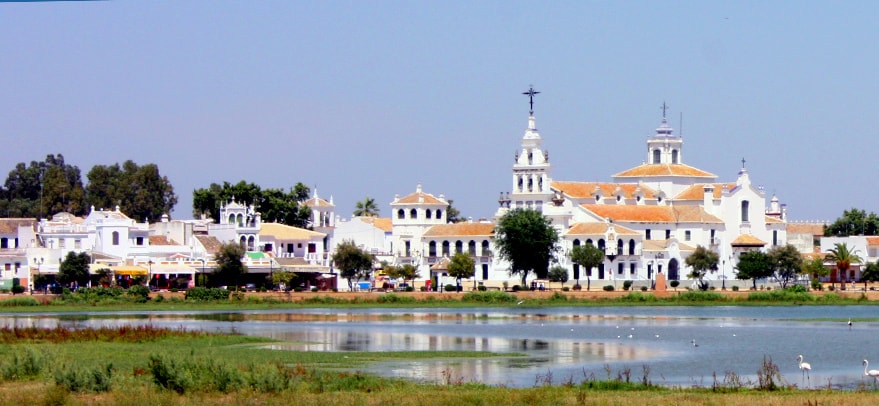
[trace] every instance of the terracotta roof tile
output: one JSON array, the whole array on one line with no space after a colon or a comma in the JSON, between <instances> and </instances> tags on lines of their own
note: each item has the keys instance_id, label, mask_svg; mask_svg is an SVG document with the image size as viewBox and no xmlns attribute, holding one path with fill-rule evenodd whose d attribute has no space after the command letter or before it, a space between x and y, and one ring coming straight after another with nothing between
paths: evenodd
<instances>
[{"instance_id":1,"label":"terracotta roof tile","mask_svg":"<svg viewBox=\"0 0 879 406\"><path fill-rule=\"evenodd\" d=\"M731 190L736 187L736 183L698 183L700 184L695 184L689 187L677 195L674 199L677 200L689 200L702 201L704 198L704 188L709 185L713 187L713 198L717 199L721 198L723 190ZM723 189L725 185L726 189Z\"/></svg>"},{"instance_id":2,"label":"terracotta roof tile","mask_svg":"<svg viewBox=\"0 0 879 406\"><path fill-rule=\"evenodd\" d=\"M382 230L385 232L393 232L392 222L392 218L367 217L360 217L360 220L365 223L373 225L373 226Z\"/></svg>"},{"instance_id":3,"label":"terracotta roof tile","mask_svg":"<svg viewBox=\"0 0 879 406\"><path fill-rule=\"evenodd\" d=\"M629 199L634 199L637 190L640 189L646 199L654 199L657 193L651 188L646 186L633 183L609 183L587 182L553 181L551 187L575 199L594 198L597 189L602 197L615 197L617 191L621 192L624 198Z\"/></svg>"},{"instance_id":4,"label":"terracotta roof tile","mask_svg":"<svg viewBox=\"0 0 879 406\"><path fill-rule=\"evenodd\" d=\"M765 216L765 220L767 224L783 224L786 222L785 221L775 217L769 216Z\"/></svg>"},{"instance_id":5,"label":"terracotta roof tile","mask_svg":"<svg viewBox=\"0 0 879 406\"><path fill-rule=\"evenodd\" d=\"M643 164L639 166L613 175L614 178L621 177L665 177L670 176L715 178L718 176L684 164Z\"/></svg>"},{"instance_id":6,"label":"terracotta roof tile","mask_svg":"<svg viewBox=\"0 0 879 406\"><path fill-rule=\"evenodd\" d=\"M21 226L34 228L35 224L37 223L37 219L19 218L2 218L0 221L0 234L7 235L17 235L19 227Z\"/></svg>"},{"instance_id":7,"label":"terracotta roof tile","mask_svg":"<svg viewBox=\"0 0 879 406\"><path fill-rule=\"evenodd\" d=\"M393 206L403 204L414 204L437 205L448 205L447 201L443 199L440 199L431 194L423 192L420 185L415 192L398 199L396 199L390 204Z\"/></svg>"},{"instance_id":8,"label":"terracotta roof tile","mask_svg":"<svg viewBox=\"0 0 879 406\"><path fill-rule=\"evenodd\" d=\"M306 206L311 207L322 207L331 208L336 206L323 199L318 197L313 197L303 202Z\"/></svg>"},{"instance_id":9,"label":"terracotta roof tile","mask_svg":"<svg viewBox=\"0 0 879 406\"><path fill-rule=\"evenodd\" d=\"M879 237L868 237L866 239L868 247L869 246L879 246Z\"/></svg>"},{"instance_id":10,"label":"terracotta roof tile","mask_svg":"<svg viewBox=\"0 0 879 406\"><path fill-rule=\"evenodd\" d=\"M788 234L809 234L817 236L823 236L826 225L823 223L787 223L786 229Z\"/></svg>"},{"instance_id":11,"label":"terracotta roof tile","mask_svg":"<svg viewBox=\"0 0 879 406\"><path fill-rule=\"evenodd\" d=\"M216 254L219 250L222 244L216 237L203 235L195 235L194 237L199 240L199 241L204 247L208 254Z\"/></svg>"},{"instance_id":12,"label":"terracotta roof tile","mask_svg":"<svg viewBox=\"0 0 879 406\"><path fill-rule=\"evenodd\" d=\"M318 232L277 223L262 223L260 228L259 235L262 236L271 236L280 240L309 240L313 238L322 238L326 236L326 234Z\"/></svg>"},{"instance_id":13,"label":"terracotta roof tile","mask_svg":"<svg viewBox=\"0 0 879 406\"><path fill-rule=\"evenodd\" d=\"M162 245L166 246L171 245L180 245L178 244L172 240L169 241L166 237L159 235L155 235L153 236L149 236L149 244L157 246Z\"/></svg>"},{"instance_id":14,"label":"terracotta roof tile","mask_svg":"<svg viewBox=\"0 0 879 406\"><path fill-rule=\"evenodd\" d=\"M754 246L752 247L761 246L765 246L767 243L754 236L749 234L743 234L738 236L735 240L731 242L731 246Z\"/></svg>"},{"instance_id":15,"label":"terracotta roof tile","mask_svg":"<svg viewBox=\"0 0 879 406\"><path fill-rule=\"evenodd\" d=\"M563 234L567 236L588 236L603 235L607 232L609 224L605 223L594 223L580 222L573 225ZM639 233L626 227L620 225L614 224L614 230L617 235L639 235Z\"/></svg>"},{"instance_id":16,"label":"terracotta roof tile","mask_svg":"<svg viewBox=\"0 0 879 406\"><path fill-rule=\"evenodd\" d=\"M653 206L588 204L580 206L602 218L609 218L616 222L662 223L680 223L684 222L707 223L723 223L720 219L715 216L709 214L702 208L698 206Z\"/></svg>"},{"instance_id":17,"label":"terracotta roof tile","mask_svg":"<svg viewBox=\"0 0 879 406\"><path fill-rule=\"evenodd\" d=\"M488 237L493 236L495 224L491 223L469 223L466 222L462 223L435 225L429 228L424 235L426 237L440 237L463 236L475 237L478 236Z\"/></svg>"}]
</instances>

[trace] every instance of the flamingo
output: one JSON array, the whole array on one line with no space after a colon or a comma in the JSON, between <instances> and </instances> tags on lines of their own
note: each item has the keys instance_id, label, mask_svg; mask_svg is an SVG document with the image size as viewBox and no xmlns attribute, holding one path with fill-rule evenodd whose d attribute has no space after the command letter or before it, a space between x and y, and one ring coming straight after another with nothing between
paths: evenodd
<instances>
[{"instance_id":1,"label":"flamingo","mask_svg":"<svg viewBox=\"0 0 879 406\"><path fill-rule=\"evenodd\" d=\"M865 376L869 376L874 378L874 384L879 381L879 370L869 370L868 372L868 360L864 359L863 361L864 369L864 374Z\"/></svg>"},{"instance_id":2,"label":"flamingo","mask_svg":"<svg viewBox=\"0 0 879 406\"><path fill-rule=\"evenodd\" d=\"M797 359L799 368L803 373L804 377L810 380L809 376L809 372L811 369L811 365L808 363L803 361L803 355L798 355Z\"/></svg>"}]
</instances>

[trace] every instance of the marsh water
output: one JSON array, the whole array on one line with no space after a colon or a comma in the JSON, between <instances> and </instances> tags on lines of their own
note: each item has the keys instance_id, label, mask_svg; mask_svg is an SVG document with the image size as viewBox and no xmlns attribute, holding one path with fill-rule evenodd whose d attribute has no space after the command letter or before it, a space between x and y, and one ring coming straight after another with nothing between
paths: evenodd
<instances>
[{"instance_id":1,"label":"marsh water","mask_svg":"<svg viewBox=\"0 0 879 406\"><path fill-rule=\"evenodd\" d=\"M875 384L864 373L862 359L876 362L870 369L879 369L879 306L754 306L662 307L595 307L424 309L293 309L229 312L130 312L59 314L0 314L0 326L65 326L90 327L132 324L239 333L276 339L269 347L277 350L336 351L487 351L497 353L516 353L524 356L383 362L357 368L370 373L435 382L447 380L525 387L551 382L555 384L628 375L633 382L646 378L654 384L673 386L708 386L733 376L754 382L765 357L777 365L786 382L801 387L856 388L860 383ZM801 353L812 368L807 380L802 376L796 358Z\"/></svg>"}]
</instances>

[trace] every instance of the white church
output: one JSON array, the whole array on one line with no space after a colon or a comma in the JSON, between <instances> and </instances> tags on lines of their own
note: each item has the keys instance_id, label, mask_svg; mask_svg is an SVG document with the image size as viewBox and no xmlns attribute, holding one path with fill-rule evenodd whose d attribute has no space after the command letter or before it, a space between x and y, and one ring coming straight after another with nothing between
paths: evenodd
<instances>
[{"instance_id":1,"label":"white church","mask_svg":"<svg viewBox=\"0 0 879 406\"><path fill-rule=\"evenodd\" d=\"M686 280L688 272L684 260L700 245L719 254L718 272L707 275L706 280L718 287L734 280L738 255L749 250L766 250L786 244L785 206L773 195L769 201L763 188L754 186L744 163L732 181L718 182L718 175L684 164L683 140L667 123L664 106L661 124L646 141L647 153L645 163L612 175L612 182L558 181L551 177L552 168L532 110L512 170L512 191L501 194L495 220L515 208L534 208L549 218L561 237L558 263L568 269L570 281L581 284L618 285L627 280L637 286L650 286L660 271L669 280ZM509 275L509 264L494 255L493 233L494 221L448 224L444 216L449 204L444 197L426 193L419 184L415 192L403 197L396 196L392 204L392 232L387 235L394 264L410 263L419 267L421 278L432 278L435 285L449 283L439 263L458 252L465 252L474 257L476 264L475 277L470 283L497 286L506 281L513 286L521 278ZM570 261L569 254L573 246L592 244L607 253L604 264L588 272ZM345 236L335 235L338 243Z\"/></svg>"}]
</instances>

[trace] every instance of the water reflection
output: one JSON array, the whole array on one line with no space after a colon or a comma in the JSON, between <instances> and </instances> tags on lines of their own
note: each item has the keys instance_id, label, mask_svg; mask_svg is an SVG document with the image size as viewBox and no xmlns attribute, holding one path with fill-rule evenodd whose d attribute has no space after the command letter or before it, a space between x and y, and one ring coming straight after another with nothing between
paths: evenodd
<instances>
[{"instance_id":1,"label":"water reflection","mask_svg":"<svg viewBox=\"0 0 879 406\"><path fill-rule=\"evenodd\" d=\"M365 367L367 372L434 381L475 381L512 386L533 386L537 378L551 376L556 384L569 380L577 382L591 376L605 378L627 369L632 371L632 380L641 381L643 371L650 370L649 380L660 385L711 386L714 374L721 377L731 372L753 382L764 355L772 358L788 381L803 386L795 358L803 353L812 365L811 385L818 386L854 387L863 380L862 359L879 359L872 333L879 325L876 321L859 321L851 331L845 323L849 317L861 320L875 320L876 306L799 307L670 307L514 309L358 309L345 311L320 309L225 312L166 312L94 314L0 315L0 326L51 328L59 326L75 328L147 324L162 327L239 333L268 337L279 341L268 347L276 350L385 352L390 351L476 351L523 355L469 359L435 359L385 362Z\"/></svg>"}]
</instances>

